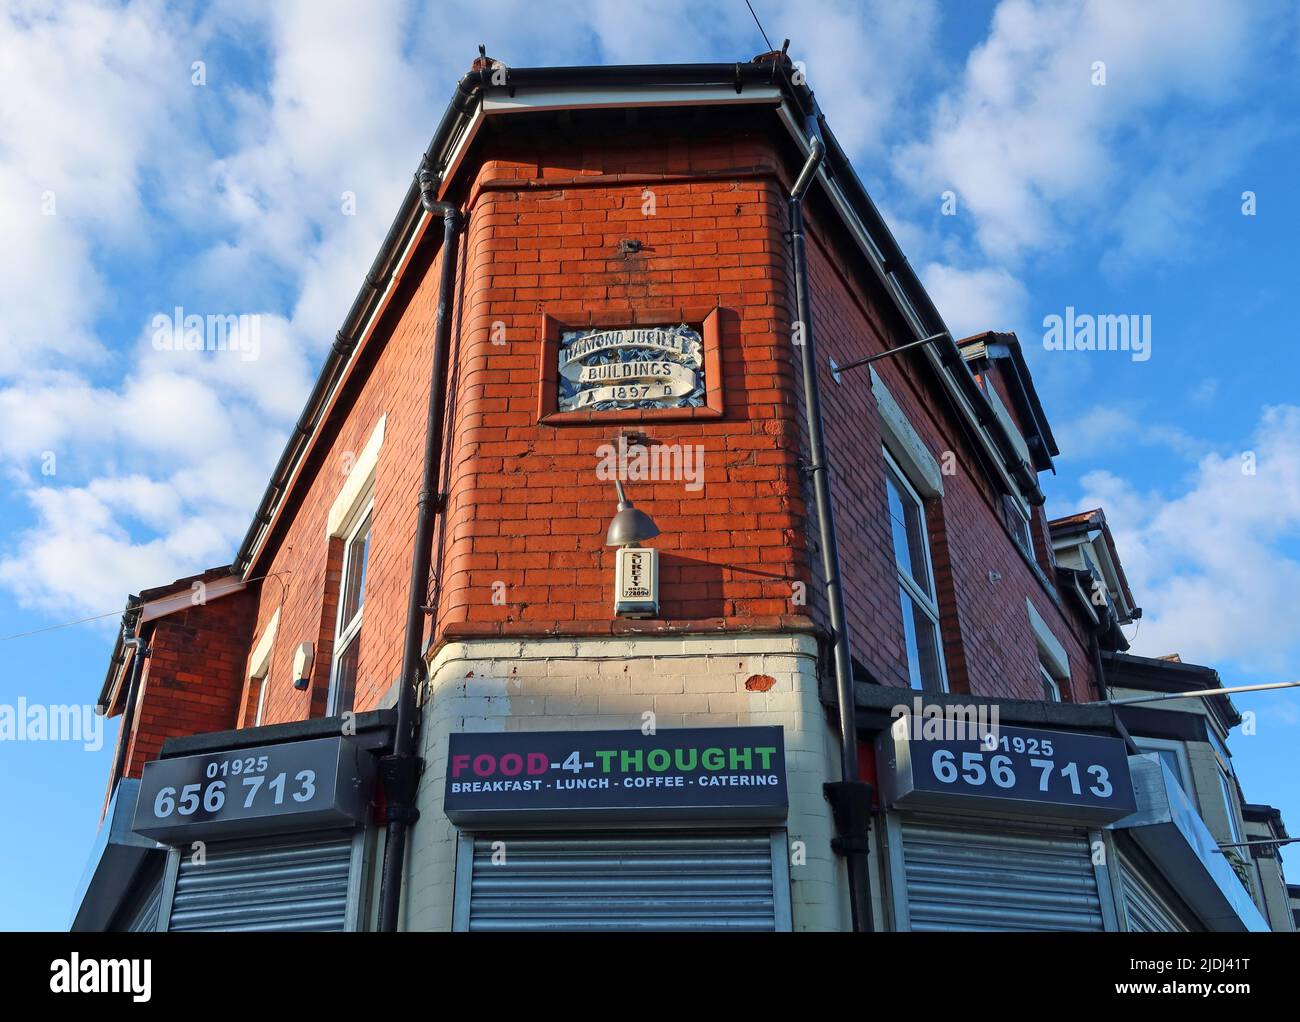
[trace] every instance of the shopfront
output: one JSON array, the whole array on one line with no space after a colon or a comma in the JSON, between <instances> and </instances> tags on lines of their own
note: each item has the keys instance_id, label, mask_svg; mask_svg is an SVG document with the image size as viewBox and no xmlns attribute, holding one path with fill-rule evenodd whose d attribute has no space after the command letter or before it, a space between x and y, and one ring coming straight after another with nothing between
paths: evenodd
<instances>
[{"instance_id":1,"label":"shopfront","mask_svg":"<svg viewBox=\"0 0 1300 1022\"><path fill-rule=\"evenodd\" d=\"M791 913L786 824L788 802L783 728L765 727L674 729L650 735L635 731L462 733L450 735L444 803L447 817L457 827L453 930L790 930Z\"/></svg>"},{"instance_id":2,"label":"shopfront","mask_svg":"<svg viewBox=\"0 0 1300 1022\"><path fill-rule=\"evenodd\" d=\"M953 720L899 716L875 741L882 813L879 843L889 926L896 930L1009 930L1161 932L1259 930L1267 928L1244 887L1168 768L1153 754L1134 754L1123 739L1102 734L1012 726L982 727L952 735Z\"/></svg>"},{"instance_id":3,"label":"shopfront","mask_svg":"<svg viewBox=\"0 0 1300 1022\"><path fill-rule=\"evenodd\" d=\"M352 737L335 736L270 745L245 747L152 761L143 770L133 831L169 847L160 887L156 928L162 930L342 931L360 929L367 829L375 774L372 754Z\"/></svg>"},{"instance_id":4,"label":"shopfront","mask_svg":"<svg viewBox=\"0 0 1300 1022\"><path fill-rule=\"evenodd\" d=\"M1112 737L1011 726L953 732L949 722L903 716L877 738L876 753L884 822L880 842L887 883L890 928L902 931L991 930L1114 930L1119 928L1102 827L1133 812L1134 797L1124 742Z\"/></svg>"},{"instance_id":5,"label":"shopfront","mask_svg":"<svg viewBox=\"0 0 1300 1022\"><path fill-rule=\"evenodd\" d=\"M375 782L375 748L386 743L387 729L371 727L363 736L337 734L337 720L319 720L298 725L194 736L174 744L205 749L185 756L166 749L162 758L147 763L141 778L124 780L110 809L107 846L92 865L75 928L128 930L339 931L363 929L374 837L371 821ZM295 738L257 744L258 736Z\"/></svg>"}]
</instances>

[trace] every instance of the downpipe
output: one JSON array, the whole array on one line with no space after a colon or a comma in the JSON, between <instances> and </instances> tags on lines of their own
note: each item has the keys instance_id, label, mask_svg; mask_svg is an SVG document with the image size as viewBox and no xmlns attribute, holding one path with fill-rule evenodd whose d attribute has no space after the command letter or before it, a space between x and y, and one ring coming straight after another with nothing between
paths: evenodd
<instances>
[{"instance_id":1,"label":"downpipe","mask_svg":"<svg viewBox=\"0 0 1300 1022\"><path fill-rule=\"evenodd\" d=\"M386 803L386 833L379 898L378 931L396 932L398 925L408 830L420 816L414 804L423 763L417 753L420 725L417 692L426 672L423 654L425 612L436 613L436 608L426 606L435 525L441 502L440 494L447 367L450 344L451 300L455 282L458 234L463 220L456 206L437 200L438 179L426 163L417 174L423 209L443 222L442 253L424 447L422 481L417 504L417 524L412 558L393 752L380 759L379 770Z\"/></svg>"},{"instance_id":2,"label":"downpipe","mask_svg":"<svg viewBox=\"0 0 1300 1022\"><path fill-rule=\"evenodd\" d=\"M788 200L792 259L796 293L796 317L802 333L800 347L806 423L811 455L810 471L816 500L818 536L833 640L834 668L841 743L841 781L825 784L825 795L832 805L838 836L832 843L835 850L846 858L854 932L873 931L868 853L872 788L860 779L851 657L823 427L815 341L808 288L803 201L826 152L822 143L815 135L810 139L810 153L794 184Z\"/></svg>"}]
</instances>

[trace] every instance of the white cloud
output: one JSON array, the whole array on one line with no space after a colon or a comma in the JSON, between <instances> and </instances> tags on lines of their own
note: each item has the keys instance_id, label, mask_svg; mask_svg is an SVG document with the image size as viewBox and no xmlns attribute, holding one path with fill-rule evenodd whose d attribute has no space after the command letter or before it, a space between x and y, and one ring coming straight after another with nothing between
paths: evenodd
<instances>
[{"instance_id":1,"label":"white cloud","mask_svg":"<svg viewBox=\"0 0 1300 1022\"><path fill-rule=\"evenodd\" d=\"M85 487L33 487L26 495L41 523L19 535L16 552L0 561L0 583L13 591L21 603L56 614L105 612L124 603L124 594L174 579L177 565L191 564L216 565L229 548L229 538L212 519L181 513L176 495L165 485L138 477L100 479ZM133 518L145 518L167 529L161 534L142 541L133 538L126 525Z\"/></svg>"},{"instance_id":2,"label":"white cloud","mask_svg":"<svg viewBox=\"0 0 1300 1022\"><path fill-rule=\"evenodd\" d=\"M14 530L0 553L0 579L24 604L56 613L97 613L121 604L126 592L229 561L279 451L286 426L299 412L322 350L332 339L431 129L417 64L402 59L403 7L361 17L348 5L278 5L270 25L258 9L223 3L224 24L170 21L159 4L139 3L121 9L74 2L38 18L10 17L0 27L0 55L7 77L0 104L0 183L6 196L30 197L37 186L56 192L57 216L41 217L39 207L0 211L7 238L29 242L0 256L0 297L9 310L0 332L0 457L31 510L31 525ZM231 352L158 351L150 344L152 314L173 311L133 308L138 330L126 344L97 334L97 320L108 309L107 270L124 270L146 253L154 217L164 217L156 248L173 250L188 229L200 236L227 235L207 252L178 252L200 272L197 292L183 272L160 289L202 299L199 315L249 314L247 280L279 275L276 286L311 295L295 302L294 318L261 312L256 360ZM240 90L226 78L219 33L235 19L248 42L265 30L274 58L267 97ZM221 157L194 135L204 121L236 148ZM206 60L207 85L190 82L191 59ZM341 192L357 193L358 216L343 216Z\"/></svg>"},{"instance_id":3,"label":"white cloud","mask_svg":"<svg viewBox=\"0 0 1300 1022\"><path fill-rule=\"evenodd\" d=\"M933 59L934 33L938 21L936 4L930 1L901 4L890 0L875 0L869 3L794 2L765 17L770 36L777 32L793 38L790 55L805 65L807 77L839 141L851 155L862 157L884 146L887 129L897 116L900 103L907 98ZM781 39L773 37L773 44L780 47Z\"/></svg>"},{"instance_id":4,"label":"white cloud","mask_svg":"<svg viewBox=\"0 0 1300 1022\"><path fill-rule=\"evenodd\" d=\"M924 285L955 338L963 338L989 329L1011 331L1023 313L1027 302L1027 293L1022 283L1004 269L989 267L973 270L963 270L937 262L925 265L920 274Z\"/></svg>"},{"instance_id":5,"label":"white cloud","mask_svg":"<svg viewBox=\"0 0 1300 1022\"><path fill-rule=\"evenodd\" d=\"M1195 404L1207 406L1213 404L1220 390L1221 382L1217 377L1206 377L1198 382L1191 390L1188 396L1190 401Z\"/></svg>"},{"instance_id":6,"label":"white cloud","mask_svg":"<svg viewBox=\"0 0 1300 1022\"><path fill-rule=\"evenodd\" d=\"M103 359L104 347L94 333L94 320L109 296L94 257L99 245L135 246L148 237L149 216L141 199L142 169L166 151L174 163L182 163L190 131L177 135L175 114L188 99L188 70L177 52L173 18L159 0L141 0L121 6L78 0L49 8L21 6L0 14L0 235L6 240L0 251L0 375L14 375L46 364L49 357Z\"/></svg>"},{"instance_id":7,"label":"white cloud","mask_svg":"<svg viewBox=\"0 0 1300 1022\"><path fill-rule=\"evenodd\" d=\"M1276 39L1285 34L1284 13L1274 5L1228 5L1208 0L1156 0L1136 6L1123 0L1078 0L1068 3L1003 0L994 12L988 38L972 51L958 80L935 101L918 137L893 149L891 167L924 217L932 217L941 192L956 193L958 213L931 230L934 264L925 276L942 284L967 276L977 283L1001 267L1011 281L1039 259L1062 253L1094 255L1103 274L1114 277L1195 256L1197 232L1215 212L1206 201L1285 120L1266 104L1240 105L1244 85L1273 54ZM982 322L963 318L960 332L1015 325L1007 311L971 295L970 308L992 317ZM1092 84L1097 63L1104 63L1105 85ZM1239 215L1235 205L1217 210L1219 218Z\"/></svg>"},{"instance_id":8,"label":"white cloud","mask_svg":"<svg viewBox=\"0 0 1300 1022\"><path fill-rule=\"evenodd\" d=\"M1162 221L1180 220L1180 211L1156 207L1157 196L1140 185L1155 170L1168 186L1201 186L1195 177L1206 142L1202 130L1194 154L1176 139L1143 137L1149 113L1173 99L1214 109L1231 102L1268 26L1266 10L1183 0L1158 0L1140 5L1104 0L1067 4L1004 0L995 13L989 38L972 52L960 84L939 99L926 137L898 152L898 170L915 189L928 196L952 188L973 217L979 247L989 256L1010 261L1051 244L1067 225L1106 230L1092 218L1100 207L1111 207L1116 189L1139 188L1131 216L1114 224L1122 237L1128 228L1149 233L1139 214L1155 212ZM1106 84L1093 85L1093 66L1105 63Z\"/></svg>"},{"instance_id":9,"label":"white cloud","mask_svg":"<svg viewBox=\"0 0 1300 1022\"><path fill-rule=\"evenodd\" d=\"M1266 407L1245 452L1203 456L1184 491L1173 497L1141 491L1112 473L1100 471L1086 474L1077 508L1104 507L1137 599L1146 609L1135 641L1135 651L1149 656L1178 651L1185 659L1217 666L1226 660L1250 671L1284 670L1300 652L1300 621L1295 612L1295 593L1300 590L1300 559L1295 555L1300 534L1300 405ZM1255 474L1244 471L1246 453L1253 453Z\"/></svg>"},{"instance_id":10,"label":"white cloud","mask_svg":"<svg viewBox=\"0 0 1300 1022\"><path fill-rule=\"evenodd\" d=\"M1161 447L1183 458L1198 462L1205 453L1206 443L1181 429L1156 420L1149 408L1140 402L1132 402L1121 405L1096 405L1075 418L1067 420L1052 428L1063 456L1084 463L1091 455L1111 456L1118 446L1148 446Z\"/></svg>"}]
</instances>

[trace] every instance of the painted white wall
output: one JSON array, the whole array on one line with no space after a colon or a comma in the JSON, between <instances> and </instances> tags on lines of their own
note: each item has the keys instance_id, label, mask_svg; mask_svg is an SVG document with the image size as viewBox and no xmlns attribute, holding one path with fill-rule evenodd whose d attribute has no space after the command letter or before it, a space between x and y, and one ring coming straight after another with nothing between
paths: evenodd
<instances>
[{"instance_id":1,"label":"painted white wall","mask_svg":"<svg viewBox=\"0 0 1300 1022\"><path fill-rule=\"evenodd\" d=\"M405 908L407 930L447 930L451 927L457 830L442 812L449 733L470 731L640 729L646 710L655 713L657 728L762 725L784 726L790 806L787 828L790 842L803 841L807 863L790 867L794 930L848 930L847 880L842 860L832 852L833 820L821 787L827 779L838 779L838 741L818 698L816 639L801 634L775 633L734 637L688 636L588 640L552 639L521 641L490 640L450 643L435 651L423 704L422 754L427 762L416 801L421 816L410 837ZM745 681L758 674L773 676L775 684L769 692L747 691Z\"/></svg>"}]
</instances>

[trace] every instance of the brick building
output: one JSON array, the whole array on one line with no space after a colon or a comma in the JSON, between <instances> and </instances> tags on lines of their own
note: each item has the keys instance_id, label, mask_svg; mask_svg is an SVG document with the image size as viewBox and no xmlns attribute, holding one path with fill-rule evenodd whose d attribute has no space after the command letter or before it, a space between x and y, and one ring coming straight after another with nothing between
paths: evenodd
<instances>
[{"instance_id":1,"label":"brick building","mask_svg":"<svg viewBox=\"0 0 1300 1022\"><path fill-rule=\"evenodd\" d=\"M1105 699L1135 606L1107 531L1047 522L1036 477L1060 455L1014 334L952 339L803 84L781 53L742 64L515 70L482 58L462 80L336 341L233 564L131 598L100 701L125 721L102 834L84 884L76 928L1028 928L1136 929L1135 889L1192 927L1258 927L1258 913L1207 864L1204 878L1157 842L1130 849L1124 821L1156 812L1131 785L1129 757L1151 766ZM979 735L921 734L924 710L979 716ZM1063 756L1032 786L1027 756L1046 742ZM829 486L833 521L818 517L817 486ZM616 510L632 533L610 546Z\"/></svg>"}]
</instances>

